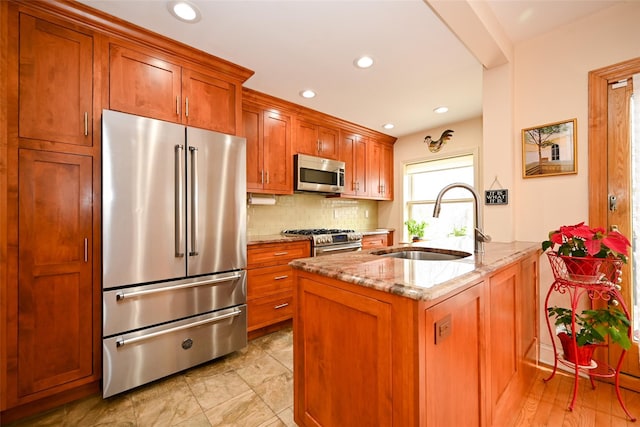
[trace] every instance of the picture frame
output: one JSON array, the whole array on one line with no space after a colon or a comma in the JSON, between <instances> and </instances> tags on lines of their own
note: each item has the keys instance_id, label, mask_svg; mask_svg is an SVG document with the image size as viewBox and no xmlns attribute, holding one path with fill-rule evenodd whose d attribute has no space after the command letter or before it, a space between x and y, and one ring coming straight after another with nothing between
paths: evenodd
<instances>
[{"instance_id":1,"label":"picture frame","mask_svg":"<svg viewBox=\"0 0 640 427\"><path fill-rule=\"evenodd\" d=\"M523 178L531 178L573 174L577 174L577 118L555 122L529 128L522 129L522 172Z\"/></svg>"}]
</instances>

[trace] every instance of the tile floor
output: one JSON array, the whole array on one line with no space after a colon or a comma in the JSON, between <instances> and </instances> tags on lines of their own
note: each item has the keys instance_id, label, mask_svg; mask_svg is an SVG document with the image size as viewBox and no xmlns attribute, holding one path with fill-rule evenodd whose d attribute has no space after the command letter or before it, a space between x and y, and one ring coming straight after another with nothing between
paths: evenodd
<instances>
[{"instance_id":1,"label":"tile floor","mask_svg":"<svg viewBox=\"0 0 640 427\"><path fill-rule=\"evenodd\" d=\"M293 364L292 333L290 328L251 341L247 348L206 364L104 400L98 396L89 397L60 407L35 417L16 422L6 427L41 426L137 426L141 427L178 426L193 427L226 426L267 427L296 426L293 420Z\"/></svg>"}]
</instances>

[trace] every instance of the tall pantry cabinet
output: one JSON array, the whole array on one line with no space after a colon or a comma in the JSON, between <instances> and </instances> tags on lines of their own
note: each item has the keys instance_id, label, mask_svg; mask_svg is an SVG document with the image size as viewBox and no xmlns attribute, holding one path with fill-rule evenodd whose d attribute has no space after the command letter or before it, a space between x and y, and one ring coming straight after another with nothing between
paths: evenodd
<instances>
[{"instance_id":1,"label":"tall pantry cabinet","mask_svg":"<svg viewBox=\"0 0 640 427\"><path fill-rule=\"evenodd\" d=\"M38 1L0 0L0 377L0 419L5 423L99 391L102 371L101 342L101 113L105 107L167 120L151 101L165 99L155 84L137 85L138 76L122 73L124 57L144 57L139 66L143 73L149 71L149 63L163 62L172 71L168 102L156 104L170 112L172 121L239 134L242 126L241 107L241 85L253 72L111 17L75 1ZM122 91L133 86L137 91Z\"/></svg>"},{"instance_id":2,"label":"tall pantry cabinet","mask_svg":"<svg viewBox=\"0 0 640 427\"><path fill-rule=\"evenodd\" d=\"M7 131L6 160L6 192L1 193L6 202L2 217L7 239L2 251L6 261L2 263L2 359L1 408L18 410L26 405L38 407L44 399L55 400L58 393L77 389L97 390L101 372L99 359L94 357L100 350L100 282L99 243L100 230L99 215L99 136L94 134L94 129L99 129L99 112L96 108L94 47L95 39L92 31L15 4L3 2L2 13L8 32L3 50L7 52L6 75L6 121L2 131Z\"/></svg>"}]
</instances>

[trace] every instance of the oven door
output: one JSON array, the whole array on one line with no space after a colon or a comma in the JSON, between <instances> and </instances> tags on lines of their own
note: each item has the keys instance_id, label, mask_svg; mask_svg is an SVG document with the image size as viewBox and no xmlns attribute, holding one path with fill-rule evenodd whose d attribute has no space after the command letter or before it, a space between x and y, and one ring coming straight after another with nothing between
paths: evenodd
<instances>
[{"instance_id":1,"label":"oven door","mask_svg":"<svg viewBox=\"0 0 640 427\"><path fill-rule=\"evenodd\" d=\"M361 242L353 242L349 243L334 245L319 247L314 247L313 255L316 256L330 255L340 253L358 251L362 250L362 246Z\"/></svg>"}]
</instances>

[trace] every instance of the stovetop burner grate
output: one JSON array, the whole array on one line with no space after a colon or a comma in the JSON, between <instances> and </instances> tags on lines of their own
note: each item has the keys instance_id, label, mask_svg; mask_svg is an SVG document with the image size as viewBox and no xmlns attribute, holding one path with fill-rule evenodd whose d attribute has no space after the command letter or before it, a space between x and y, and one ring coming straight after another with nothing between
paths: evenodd
<instances>
[{"instance_id":1,"label":"stovetop burner grate","mask_svg":"<svg viewBox=\"0 0 640 427\"><path fill-rule=\"evenodd\" d=\"M330 229L321 228L317 229L298 229L284 230L281 234L288 235L314 235L329 234L352 233L354 232L354 230L348 229Z\"/></svg>"}]
</instances>

